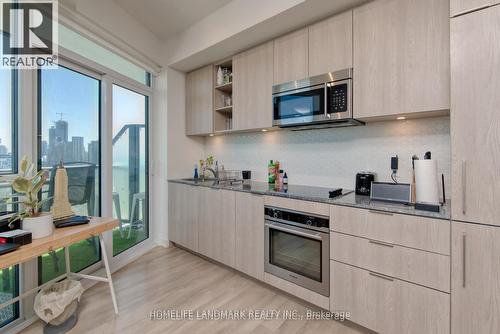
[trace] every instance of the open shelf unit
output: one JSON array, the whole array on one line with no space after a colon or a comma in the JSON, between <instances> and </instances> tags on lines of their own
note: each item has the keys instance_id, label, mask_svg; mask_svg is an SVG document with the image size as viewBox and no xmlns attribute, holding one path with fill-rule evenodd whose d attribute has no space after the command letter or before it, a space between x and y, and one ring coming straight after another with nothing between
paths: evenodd
<instances>
[{"instance_id":1,"label":"open shelf unit","mask_svg":"<svg viewBox=\"0 0 500 334\"><path fill-rule=\"evenodd\" d=\"M214 86L213 104L214 108L214 131L217 132L232 130L232 64L232 58L229 58L217 63L213 66L214 76L213 74ZM217 82L217 77L219 66L224 72L224 68L230 74L228 79L227 76L222 83Z\"/></svg>"}]
</instances>

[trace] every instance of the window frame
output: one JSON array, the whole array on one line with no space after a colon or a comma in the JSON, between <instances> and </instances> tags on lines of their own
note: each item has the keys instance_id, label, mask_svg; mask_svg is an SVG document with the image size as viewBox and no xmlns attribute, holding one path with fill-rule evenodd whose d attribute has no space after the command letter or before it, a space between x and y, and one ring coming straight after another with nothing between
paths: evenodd
<instances>
[{"instance_id":1,"label":"window frame","mask_svg":"<svg viewBox=\"0 0 500 334\"><path fill-rule=\"evenodd\" d=\"M78 72L96 74L101 76L101 99L100 152L101 166L109 165L112 150L111 139L112 133L106 128L112 125L112 102L110 88L115 84L147 96L148 104L147 116L148 120L147 170L148 174L148 192L153 190L153 169L154 161L150 160L153 147L152 129L154 121L153 105L155 105L154 94L156 82L156 76L154 72L148 71L150 75L151 85L147 86L62 47L59 47L59 63L63 64L68 63L79 68ZM17 142L18 156L15 163L19 164L19 156L29 155L34 161L38 161L38 139L36 135L38 124L37 118L38 114L37 78L36 71L18 71L18 110L17 121L24 127L17 127ZM154 211L152 197L148 193L148 215L149 221L148 238L138 244L114 257L108 256L112 272L116 271L151 250L154 246L155 225L152 219ZM19 302L19 317L0 329L9 333L19 332L34 322L39 318L34 314L33 307L34 295ZM19 265L19 284L20 292L30 290L38 285L38 262L36 259ZM111 216L113 210L111 197L112 193L112 185L108 184L111 179L111 172L102 167L100 176L101 180L101 187L100 208L102 216ZM82 274L92 274L102 268L102 260L81 271ZM108 255L112 254L112 237L110 232L103 235ZM91 286L96 282L83 281L85 289ZM17 176L13 174L5 178L9 179Z\"/></svg>"},{"instance_id":2,"label":"window frame","mask_svg":"<svg viewBox=\"0 0 500 334\"><path fill-rule=\"evenodd\" d=\"M99 108L98 117L98 130L99 150L98 154L99 166L99 174L97 179L99 184L98 195L98 202L95 203L98 207L97 215L101 215L102 209L102 115L103 111L102 94L102 78L99 74L64 59L59 59L59 66L71 71L98 81L99 82L98 103ZM36 139L37 164L37 168L39 171L42 167L42 104L41 102L42 96L41 92L42 88L42 69L37 69L36 74L36 95L37 101L36 114L37 141ZM102 253L99 249L99 255L98 260L85 267L79 271L82 272L99 268L102 260ZM43 273L41 268L42 266L42 260L40 255L37 260L37 277L38 275L37 283L42 285L42 277Z\"/></svg>"},{"instance_id":3,"label":"window frame","mask_svg":"<svg viewBox=\"0 0 500 334\"><path fill-rule=\"evenodd\" d=\"M0 171L0 176L16 175L18 172L19 150L18 146L19 140L18 141L19 133L18 123L19 103L19 75L18 70L13 70L13 68L10 72L11 92L11 146L10 148L12 156L11 160L11 170L7 171Z\"/></svg>"}]
</instances>

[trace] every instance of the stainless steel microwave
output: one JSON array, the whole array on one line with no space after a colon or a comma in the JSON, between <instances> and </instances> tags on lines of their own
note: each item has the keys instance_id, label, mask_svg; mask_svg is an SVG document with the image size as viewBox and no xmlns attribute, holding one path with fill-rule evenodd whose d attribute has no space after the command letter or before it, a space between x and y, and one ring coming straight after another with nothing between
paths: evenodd
<instances>
[{"instance_id":1,"label":"stainless steel microwave","mask_svg":"<svg viewBox=\"0 0 500 334\"><path fill-rule=\"evenodd\" d=\"M300 127L309 126L331 127L361 125L364 123L353 118L352 97L352 69L346 69L341 71L331 72L317 76L273 86L273 126L286 127Z\"/></svg>"}]
</instances>

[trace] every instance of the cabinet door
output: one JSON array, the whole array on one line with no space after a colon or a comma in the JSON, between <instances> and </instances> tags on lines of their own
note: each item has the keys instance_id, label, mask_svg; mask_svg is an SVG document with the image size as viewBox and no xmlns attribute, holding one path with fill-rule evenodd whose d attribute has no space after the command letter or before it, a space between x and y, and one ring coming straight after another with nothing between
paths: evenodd
<instances>
[{"instance_id":1,"label":"cabinet door","mask_svg":"<svg viewBox=\"0 0 500 334\"><path fill-rule=\"evenodd\" d=\"M221 195L220 196L222 202L220 205L221 210L218 214L216 221L215 219L216 227L216 234L214 242L215 244L215 259L220 262L229 266L234 267L235 259L235 191L220 190Z\"/></svg>"},{"instance_id":2,"label":"cabinet door","mask_svg":"<svg viewBox=\"0 0 500 334\"><path fill-rule=\"evenodd\" d=\"M274 40L274 84L278 84L296 80L303 79L308 77L308 28L304 28Z\"/></svg>"},{"instance_id":3,"label":"cabinet door","mask_svg":"<svg viewBox=\"0 0 500 334\"><path fill-rule=\"evenodd\" d=\"M462 13L471 11L475 10L496 4L500 3L500 1L496 0L450 0L450 16L452 17Z\"/></svg>"},{"instance_id":4,"label":"cabinet door","mask_svg":"<svg viewBox=\"0 0 500 334\"><path fill-rule=\"evenodd\" d=\"M334 16L309 27L309 76L313 76L352 67L352 10L338 15Z\"/></svg>"},{"instance_id":5,"label":"cabinet door","mask_svg":"<svg viewBox=\"0 0 500 334\"><path fill-rule=\"evenodd\" d=\"M212 66L210 65L186 74L186 135L199 135L208 134L213 132L213 89L212 91L213 81L212 77L213 73Z\"/></svg>"},{"instance_id":6,"label":"cabinet door","mask_svg":"<svg viewBox=\"0 0 500 334\"><path fill-rule=\"evenodd\" d=\"M235 262L235 268L240 271L245 273L259 280L263 280L264 266L264 203L263 196L248 193L236 192L236 209Z\"/></svg>"},{"instance_id":7,"label":"cabinet door","mask_svg":"<svg viewBox=\"0 0 500 334\"><path fill-rule=\"evenodd\" d=\"M204 255L229 266L234 266L235 236L235 192L216 189L206 188L201 189L202 196L201 211L199 226L199 252Z\"/></svg>"},{"instance_id":8,"label":"cabinet door","mask_svg":"<svg viewBox=\"0 0 500 334\"><path fill-rule=\"evenodd\" d=\"M491 334L500 332L500 250L500 228L475 224L452 222L452 320L451 325L453 334L462 334L476 333Z\"/></svg>"},{"instance_id":9,"label":"cabinet door","mask_svg":"<svg viewBox=\"0 0 500 334\"><path fill-rule=\"evenodd\" d=\"M500 200L500 94L498 88L500 84L500 46L498 42L500 34L500 5L452 19L451 26L452 67L451 72L452 83L451 88L452 100L451 123L452 158L452 197L454 202L452 206L452 219L495 225L500 225L500 208L498 204Z\"/></svg>"},{"instance_id":10,"label":"cabinet door","mask_svg":"<svg viewBox=\"0 0 500 334\"><path fill-rule=\"evenodd\" d=\"M239 130L258 129L272 127L272 97L273 75L273 41L265 44L239 54L233 57L233 130Z\"/></svg>"},{"instance_id":11,"label":"cabinet door","mask_svg":"<svg viewBox=\"0 0 500 334\"><path fill-rule=\"evenodd\" d=\"M350 320L379 333L390 334L399 334L403 333L410 334L435 334L450 333L450 295L445 293L430 289L356 267L335 261L331 261L330 267L331 271L331 285L330 308L331 312L340 311L349 311L351 315Z\"/></svg>"},{"instance_id":12,"label":"cabinet door","mask_svg":"<svg viewBox=\"0 0 500 334\"><path fill-rule=\"evenodd\" d=\"M215 250L216 226L215 222L218 218L221 208L222 200L220 195L221 191L207 188L200 188L200 208L199 231L199 236L198 240L199 244L199 253L211 258L215 258Z\"/></svg>"},{"instance_id":13,"label":"cabinet door","mask_svg":"<svg viewBox=\"0 0 500 334\"><path fill-rule=\"evenodd\" d=\"M449 44L449 9L447 1L437 0L379 0L355 9L353 13L354 45L354 116L358 118L382 117L399 114L414 113L450 109L449 82L450 59Z\"/></svg>"},{"instance_id":14,"label":"cabinet door","mask_svg":"<svg viewBox=\"0 0 500 334\"><path fill-rule=\"evenodd\" d=\"M169 197L168 212L169 219L168 224L169 240L194 251L198 251L198 218L199 198L197 189L192 186L174 183L169 183L168 188Z\"/></svg>"}]
</instances>

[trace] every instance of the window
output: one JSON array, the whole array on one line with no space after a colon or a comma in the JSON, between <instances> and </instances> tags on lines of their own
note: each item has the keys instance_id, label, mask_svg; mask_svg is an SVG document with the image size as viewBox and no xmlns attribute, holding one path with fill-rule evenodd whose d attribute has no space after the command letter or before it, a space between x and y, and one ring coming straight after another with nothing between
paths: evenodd
<instances>
[{"instance_id":1,"label":"window","mask_svg":"<svg viewBox=\"0 0 500 334\"><path fill-rule=\"evenodd\" d=\"M17 173L17 159L18 161L17 146L17 72L13 70L0 69L0 74L0 175ZM8 268L0 268L0 304L1 304L19 295L19 270L18 266L13 266ZM0 309L0 328L10 323L19 317L19 303L15 303L6 307ZM12 193L11 187L6 184L0 183L0 200ZM4 203L0 203L0 212L13 210L13 207Z\"/></svg>"},{"instance_id":2,"label":"window","mask_svg":"<svg viewBox=\"0 0 500 334\"><path fill-rule=\"evenodd\" d=\"M101 86L100 80L72 69L60 65L57 70L40 70L38 83L39 95L39 168L50 170L50 178L42 192L42 197L52 197L54 190L54 178L56 167L62 160L68 173L69 199L76 214L85 215L100 215L100 120L101 100L100 96ZM98 238L92 238L75 244L70 247L71 271L77 272L101 260ZM62 248L54 252L48 253L39 259L39 282L43 283L64 273L65 269L64 252ZM50 202L43 208L45 212L50 210Z\"/></svg>"},{"instance_id":3,"label":"window","mask_svg":"<svg viewBox=\"0 0 500 334\"><path fill-rule=\"evenodd\" d=\"M17 172L17 147L16 143L17 133L16 121L17 113L17 102L16 98L17 92L17 71L1 69L0 72L0 127L0 174L11 174Z\"/></svg>"},{"instance_id":4,"label":"window","mask_svg":"<svg viewBox=\"0 0 500 334\"><path fill-rule=\"evenodd\" d=\"M148 238L148 155L147 151L148 143L147 117L148 113L148 97L117 85L113 85L113 201L115 217L120 220L120 225L113 233L113 255L116 255Z\"/></svg>"},{"instance_id":5,"label":"window","mask_svg":"<svg viewBox=\"0 0 500 334\"><path fill-rule=\"evenodd\" d=\"M19 295L19 270L17 265L8 268L0 269L0 304L6 302L15 297ZM19 317L19 303L15 303L1 309L0 310L0 328L6 325Z\"/></svg>"}]
</instances>

